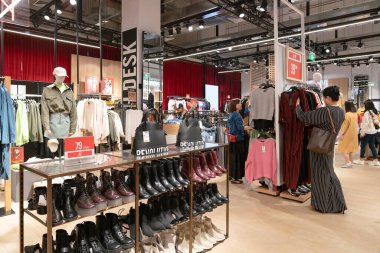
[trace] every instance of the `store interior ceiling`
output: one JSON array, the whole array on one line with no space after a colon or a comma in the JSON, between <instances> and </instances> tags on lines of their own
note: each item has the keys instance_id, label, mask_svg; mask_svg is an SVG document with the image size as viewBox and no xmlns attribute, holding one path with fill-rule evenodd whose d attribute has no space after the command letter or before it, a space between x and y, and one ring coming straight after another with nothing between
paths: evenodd
<instances>
[{"instance_id":1,"label":"store interior ceiling","mask_svg":"<svg viewBox=\"0 0 380 253\"><path fill-rule=\"evenodd\" d=\"M226 69L243 69L248 67L251 62L260 62L264 64L267 60L268 55L274 52L273 41L273 0L161 0L161 31L163 51L148 54L144 58L162 60L181 59L210 64ZM344 65L371 64L380 62L380 0L287 0L305 13L306 49L315 53L318 62L311 63L309 68L317 69L327 64ZM55 7L63 12L57 15L57 28L58 38L72 41L76 40L76 25L78 17L78 28L79 42L94 45L99 45L99 2L102 7L102 44L120 48L121 40L121 0L24 0L22 4L22 10L18 13L16 23L5 23L5 29L14 31L51 37L55 28ZM299 48L301 44L300 36L291 36L300 32L300 16L284 4L279 2L279 36L289 36L279 41L295 48Z\"/></svg>"}]
</instances>

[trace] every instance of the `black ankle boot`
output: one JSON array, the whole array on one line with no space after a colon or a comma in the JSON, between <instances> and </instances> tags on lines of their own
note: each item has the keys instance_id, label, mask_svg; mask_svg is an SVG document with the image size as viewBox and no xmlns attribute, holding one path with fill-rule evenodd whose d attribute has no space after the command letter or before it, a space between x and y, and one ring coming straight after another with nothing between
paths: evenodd
<instances>
[{"instance_id":1,"label":"black ankle boot","mask_svg":"<svg viewBox=\"0 0 380 253\"><path fill-rule=\"evenodd\" d=\"M166 189L171 191L175 189L175 187L168 182L166 175L165 164L163 160L159 160L161 161L153 161L152 164L153 169L156 169L159 179L161 183Z\"/></svg>"},{"instance_id":2,"label":"black ankle boot","mask_svg":"<svg viewBox=\"0 0 380 253\"><path fill-rule=\"evenodd\" d=\"M74 219L78 216L76 211L74 207L74 194L72 189L65 186L62 192L63 202L62 200L62 205L63 219L69 221L73 220Z\"/></svg>"},{"instance_id":3,"label":"black ankle boot","mask_svg":"<svg viewBox=\"0 0 380 253\"><path fill-rule=\"evenodd\" d=\"M189 217L190 213L190 208L189 204L186 199L185 196L182 196L179 201L179 208L181 212L185 217ZM198 213L193 207L192 211L192 215L194 216L198 215Z\"/></svg>"},{"instance_id":4,"label":"black ankle boot","mask_svg":"<svg viewBox=\"0 0 380 253\"><path fill-rule=\"evenodd\" d=\"M166 162L166 166L165 166L167 178L170 184L177 188L181 187L182 186L176 179L174 175L173 161L171 159L167 159Z\"/></svg>"},{"instance_id":5,"label":"black ankle boot","mask_svg":"<svg viewBox=\"0 0 380 253\"><path fill-rule=\"evenodd\" d=\"M210 187L211 188L214 195L224 203L228 203L229 202L228 198L227 198L221 194L220 193L218 190L217 184L215 183L211 184L210 183L208 187Z\"/></svg>"},{"instance_id":6,"label":"black ankle boot","mask_svg":"<svg viewBox=\"0 0 380 253\"><path fill-rule=\"evenodd\" d=\"M165 197L161 198L161 207L162 213L165 219L172 225L173 225L179 222L175 219L170 211L170 199L168 197Z\"/></svg>"},{"instance_id":7,"label":"black ankle boot","mask_svg":"<svg viewBox=\"0 0 380 253\"><path fill-rule=\"evenodd\" d=\"M35 191L37 202L37 213L40 215L46 215L47 213L46 197L47 193L47 188L43 186L44 187L37 187L36 186Z\"/></svg>"},{"instance_id":8,"label":"black ankle boot","mask_svg":"<svg viewBox=\"0 0 380 253\"><path fill-rule=\"evenodd\" d=\"M89 243L87 239L86 234L85 225L81 224L77 224L75 228L72 232L71 236L74 240L75 237L74 245L74 249L75 253L91 253Z\"/></svg>"},{"instance_id":9,"label":"black ankle boot","mask_svg":"<svg viewBox=\"0 0 380 253\"><path fill-rule=\"evenodd\" d=\"M218 206L224 205L223 204L223 203L220 199L215 196L212 190L208 185L207 188L206 186L207 192L211 201Z\"/></svg>"},{"instance_id":10,"label":"black ankle boot","mask_svg":"<svg viewBox=\"0 0 380 253\"><path fill-rule=\"evenodd\" d=\"M212 206L208 204L203 195L201 191L199 190L198 190L195 195L195 197L197 201L197 202L201 207L205 209L206 212L210 212L214 209L213 208Z\"/></svg>"},{"instance_id":11,"label":"black ankle boot","mask_svg":"<svg viewBox=\"0 0 380 253\"><path fill-rule=\"evenodd\" d=\"M48 253L48 244L47 239L47 234L43 234L42 241L42 253ZM51 251L49 251L50 252L53 252L53 248L55 247L52 247ZM53 238L52 236L52 241L54 245L54 243Z\"/></svg>"},{"instance_id":12,"label":"black ankle boot","mask_svg":"<svg viewBox=\"0 0 380 253\"><path fill-rule=\"evenodd\" d=\"M139 221L142 232L145 236L152 237L154 236L154 232L150 226L149 225L149 212L147 205L142 203L139 207L140 214L140 218L141 217Z\"/></svg>"},{"instance_id":13,"label":"black ankle boot","mask_svg":"<svg viewBox=\"0 0 380 253\"><path fill-rule=\"evenodd\" d=\"M63 222L62 217L62 215L57 205L57 201L59 203L60 198L61 194L61 185L59 184L53 184L52 193L52 210L53 208L52 221L53 225L58 225L62 223Z\"/></svg>"},{"instance_id":14,"label":"black ankle boot","mask_svg":"<svg viewBox=\"0 0 380 253\"><path fill-rule=\"evenodd\" d=\"M150 178L148 169L147 165L144 164L140 166L141 173L140 182L140 183L151 196L155 196L159 194L159 192L155 189L152 186L150 182Z\"/></svg>"},{"instance_id":15,"label":"black ankle boot","mask_svg":"<svg viewBox=\"0 0 380 253\"><path fill-rule=\"evenodd\" d=\"M136 219L135 213L135 209L131 207L128 215L124 215L119 217L119 220L124 223L129 225L128 226L130 231L130 235L133 240L136 241L136 228L135 217ZM142 236L140 226L139 227L139 242L141 242L142 238ZM140 220L141 222L141 219Z\"/></svg>"},{"instance_id":16,"label":"black ankle boot","mask_svg":"<svg viewBox=\"0 0 380 253\"><path fill-rule=\"evenodd\" d=\"M189 181L180 171L180 159L178 158L173 158L173 163L174 173L175 177L179 183L183 186L185 186L189 185L190 182Z\"/></svg>"},{"instance_id":17,"label":"black ankle boot","mask_svg":"<svg viewBox=\"0 0 380 253\"><path fill-rule=\"evenodd\" d=\"M132 248L134 245L134 243L132 239L126 236L126 235L123 231L118 219L118 215L114 213L107 213L106 215L107 223L108 221L108 226L111 231L112 235L117 242L119 242L124 250Z\"/></svg>"},{"instance_id":18,"label":"black ankle boot","mask_svg":"<svg viewBox=\"0 0 380 253\"><path fill-rule=\"evenodd\" d=\"M98 235L101 242L104 247L104 248L108 250L108 252L118 252L122 250L122 246L120 244L113 236L109 226L108 225L106 217L103 215L97 215L96 218L96 226Z\"/></svg>"},{"instance_id":19,"label":"black ankle boot","mask_svg":"<svg viewBox=\"0 0 380 253\"><path fill-rule=\"evenodd\" d=\"M172 196L170 200L170 210L171 212L175 217L178 222L182 222L187 220L187 219L181 212L179 208L178 196Z\"/></svg>"},{"instance_id":20,"label":"black ankle boot","mask_svg":"<svg viewBox=\"0 0 380 253\"><path fill-rule=\"evenodd\" d=\"M164 230L165 230L165 226L160 222L159 214L158 214L157 210L154 209L152 204L148 204L147 207L149 211L148 210L149 216L149 220L148 218L149 225L152 229L153 231L158 232Z\"/></svg>"},{"instance_id":21,"label":"black ankle boot","mask_svg":"<svg viewBox=\"0 0 380 253\"><path fill-rule=\"evenodd\" d=\"M166 192L166 188L162 185L159 179L157 171L157 166L149 165L147 165L149 171L150 179L152 185L154 189L156 189L158 192L163 193L161 192Z\"/></svg>"},{"instance_id":22,"label":"black ankle boot","mask_svg":"<svg viewBox=\"0 0 380 253\"><path fill-rule=\"evenodd\" d=\"M204 188L200 191L202 191L202 194L205 202L214 209L218 206L211 200L207 191L206 188Z\"/></svg>"},{"instance_id":23,"label":"black ankle boot","mask_svg":"<svg viewBox=\"0 0 380 253\"><path fill-rule=\"evenodd\" d=\"M162 201L163 200L158 201L159 200L154 200L152 204L152 207L156 214L157 220L164 225L165 229L171 229L172 227L172 226L168 220L166 218L163 213L163 210L162 210L160 201Z\"/></svg>"},{"instance_id":24,"label":"black ankle boot","mask_svg":"<svg viewBox=\"0 0 380 253\"><path fill-rule=\"evenodd\" d=\"M136 194L135 189L135 171L134 169L130 169L126 172L129 174L128 178L127 185L129 185L134 193ZM141 183L141 176L140 176L139 193L139 198L142 199L146 199L150 197L151 196L145 189ZM141 175L141 168L140 170L140 175Z\"/></svg>"},{"instance_id":25,"label":"black ankle boot","mask_svg":"<svg viewBox=\"0 0 380 253\"><path fill-rule=\"evenodd\" d=\"M38 244L29 246L25 246L24 248L24 252L27 253L42 253L42 247L41 249L39 242Z\"/></svg>"},{"instance_id":26,"label":"black ankle boot","mask_svg":"<svg viewBox=\"0 0 380 253\"><path fill-rule=\"evenodd\" d=\"M71 253L73 252L70 246L70 239L68 234L66 230L60 229L59 228L56 232L56 248L55 252L58 253Z\"/></svg>"},{"instance_id":27,"label":"black ankle boot","mask_svg":"<svg viewBox=\"0 0 380 253\"><path fill-rule=\"evenodd\" d=\"M92 251L92 253L108 253L108 252L103 246L98 237L95 223L90 221L87 221L82 224L84 224L89 245Z\"/></svg>"}]
</instances>

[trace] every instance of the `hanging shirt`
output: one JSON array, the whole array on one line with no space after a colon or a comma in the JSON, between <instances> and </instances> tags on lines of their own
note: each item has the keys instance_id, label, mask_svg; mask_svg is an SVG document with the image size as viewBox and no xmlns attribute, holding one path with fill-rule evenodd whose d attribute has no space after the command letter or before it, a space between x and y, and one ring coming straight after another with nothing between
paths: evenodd
<instances>
[{"instance_id":1,"label":"hanging shirt","mask_svg":"<svg viewBox=\"0 0 380 253\"><path fill-rule=\"evenodd\" d=\"M17 146L21 146L29 142L29 131L28 124L25 123L28 122L28 118L26 108L25 102L18 100L17 103L16 122L16 144Z\"/></svg>"},{"instance_id":2,"label":"hanging shirt","mask_svg":"<svg viewBox=\"0 0 380 253\"><path fill-rule=\"evenodd\" d=\"M274 185L277 185L277 165L275 147L275 140L271 138L266 139L253 139L250 144L250 148L245 166L245 176L248 182L251 182L256 179L262 178L262 177L271 179Z\"/></svg>"},{"instance_id":3,"label":"hanging shirt","mask_svg":"<svg viewBox=\"0 0 380 253\"><path fill-rule=\"evenodd\" d=\"M252 110L250 112L251 119L255 120L256 119L272 120L274 115L275 101L275 90L272 86L267 88L257 88L252 94L250 100L250 105L252 106Z\"/></svg>"},{"instance_id":4,"label":"hanging shirt","mask_svg":"<svg viewBox=\"0 0 380 253\"><path fill-rule=\"evenodd\" d=\"M0 135L0 139L2 144L10 144L15 142L16 137L15 122L15 118L13 105L12 100L5 86L4 86L0 84L0 131L1 131Z\"/></svg>"}]
</instances>

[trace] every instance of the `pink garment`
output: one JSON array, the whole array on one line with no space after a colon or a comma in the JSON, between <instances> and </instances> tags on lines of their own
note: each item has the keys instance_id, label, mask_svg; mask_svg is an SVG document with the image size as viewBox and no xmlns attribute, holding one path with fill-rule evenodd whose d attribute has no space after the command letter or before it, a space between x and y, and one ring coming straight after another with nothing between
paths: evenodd
<instances>
[{"instance_id":1,"label":"pink garment","mask_svg":"<svg viewBox=\"0 0 380 253\"><path fill-rule=\"evenodd\" d=\"M266 139L253 139L250 144L250 148L245 166L245 176L246 180L250 183L255 180L263 177L271 179L273 183L273 185L277 186L277 165L275 147L275 140L271 138Z\"/></svg>"}]
</instances>

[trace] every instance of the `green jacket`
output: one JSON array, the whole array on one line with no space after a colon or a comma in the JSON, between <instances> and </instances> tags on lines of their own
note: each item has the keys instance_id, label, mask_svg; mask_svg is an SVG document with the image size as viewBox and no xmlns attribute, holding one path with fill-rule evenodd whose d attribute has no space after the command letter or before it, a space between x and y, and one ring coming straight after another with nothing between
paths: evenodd
<instances>
[{"instance_id":1,"label":"green jacket","mask_svg":"<svg viewBox=\"0 0 380 253\"><path fill-rule=\"evenodd\" d=\"M41 112L42 124L45 131L50 130L50 122L49 124L50 113L62 113L70 115L70 128L69 133L75 133L77 124L77 118L76 101L75 101L73 92L67 85L65 90L61 94L61 91L57 88L55 84L45 87L42 94L41 105Z\"/></svg>"}]
</instances>

